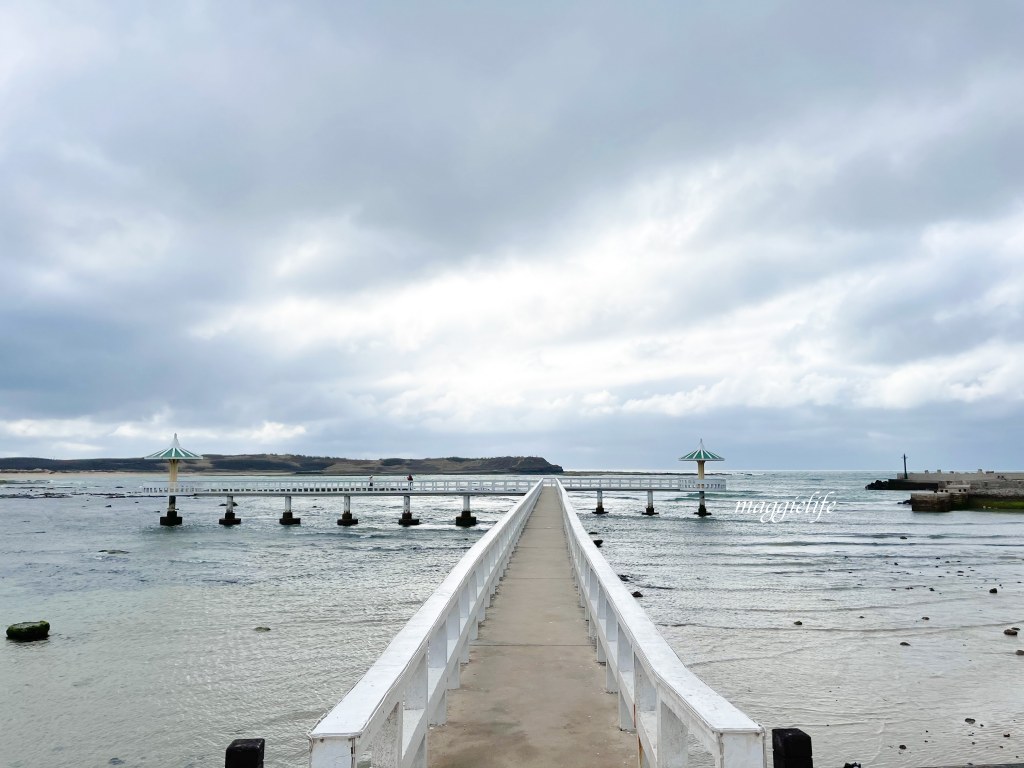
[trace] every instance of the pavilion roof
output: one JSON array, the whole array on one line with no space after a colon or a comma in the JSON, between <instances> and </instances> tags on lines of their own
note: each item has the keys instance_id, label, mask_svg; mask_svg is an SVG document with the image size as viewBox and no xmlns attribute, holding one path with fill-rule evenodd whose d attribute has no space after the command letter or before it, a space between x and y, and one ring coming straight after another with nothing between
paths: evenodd
<instances>
[{"instance_id":1,"label":"pavilion roof","mask_svg":"<svg viewBox=\"0 0 1024 768\"><path fill-rule=\"evenodd\" d=\"M705 449L702 439L697 449L685 455L678 460L682 461L724 461L723 457Z\"/></svg>"},{"instance_id":2,"label":"pavilion roof","mask_svg":"<svg viewBox=\"0 0 1024 768\"><path fill-rule=\"evenodd\" d=\"M181 447L176 433L175 433L170 447L144 457L147 460L194 460L203 458L201 455L187 450Z\"/></svg>"}]
</instances>

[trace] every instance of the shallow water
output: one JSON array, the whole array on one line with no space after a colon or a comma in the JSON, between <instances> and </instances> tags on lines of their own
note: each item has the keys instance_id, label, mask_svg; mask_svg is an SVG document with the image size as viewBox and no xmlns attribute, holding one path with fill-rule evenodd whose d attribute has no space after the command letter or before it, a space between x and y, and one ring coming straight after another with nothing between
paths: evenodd
<instances>
[{"instance_id":1,"label":"shallow water","mask_svg":"<svg viewBox=\"0 0 1024 768\"><path fill-rule=\"evenodd\" d=\"M695 501L655 504L663 514L651 519L636 515L647 502L639 496L604 497L608 517L585 516L585 526L606 540L601 551L643 596L641 602L688 668L765 727L799 727L811 734L815 759L820 765L913 766L1019 762L1024 754L1024 658L1014 654L1024 643L1002 631L1024 621L1024 514L991 512L916 513L897 503L909 494L862 490L877 473L740 473L729 477L729 491L709 501L715 516L702 520L692 516ZM735 510L738 499L786 500L835 491L836 508L813 523L810 515L791 515L781 522L762 522L759 515ZM591 512L594 500L579 495L578 510Z\"/></svg>"},{"instance_id":2,"label":"shallow water","mask_svg":"<svg viewBox=\"0 0 1024 768\"><path fill-rule=\"evenodd\" d=\"M127 496L144 478L107 476L71 479L45 475L27 484L0 484L0 622L47 618L53 626L49 640L32 644L0 643L0 752L2 766L219 766L233 737L266 737L268 768L306 765L305 733L346 692L469 546L514 503L514 498L473 498L480 526L466 531L452 525L462 499L413 498L420 528L399 528L400 498L353 500L359 526L342 530L340 498L295 499L302 526L279 526L282 500L239 498L240 527L219 527L220 499L179 499L184 525L172 530L156 525L163 499ZM908 766L1011 762L1024 754L1024 658L1013 655L1024 644L1001 630L1024 623L1024 514L975 512L921 515L895 503L907 494L863 491L877 473L732 473L728 492L708 497L713 517L698 521L692 496L656 496L657 518L640 516L646 500L639 494L605 494L606 517L592 516L593 495L572 494L587 529L605 539L604 556L644 594L641 602L687 665L765 727L799 726L811 733L818 763ZM813 523L800 514L772 524L735 509L737 499L781 501L832 490L838 497L836 508Z\"/></svg>"}]
</instances>

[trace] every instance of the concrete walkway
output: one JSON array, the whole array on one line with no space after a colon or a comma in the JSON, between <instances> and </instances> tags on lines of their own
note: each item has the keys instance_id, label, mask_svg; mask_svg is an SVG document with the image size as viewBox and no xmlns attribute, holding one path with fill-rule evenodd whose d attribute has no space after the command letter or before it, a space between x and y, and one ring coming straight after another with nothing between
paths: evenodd
<instances>
[{"instance_id":1,"label":"concrete walkway","mask_svg":"<svg viewBox=\"0 0 1024 768\"><path fill-rule=\"evenodd\" d=\"M448 723L430 731L428 749L430 768L526 768L545 766L592 768L635 766L637 762L636 736L618 729L617 697L604 693L604 667L596 662L571 573L560 505L555 489L545 488L525 529L470 654L470 663L462 668L460 689L448 692Z\"/></svg>"}]
</instances>

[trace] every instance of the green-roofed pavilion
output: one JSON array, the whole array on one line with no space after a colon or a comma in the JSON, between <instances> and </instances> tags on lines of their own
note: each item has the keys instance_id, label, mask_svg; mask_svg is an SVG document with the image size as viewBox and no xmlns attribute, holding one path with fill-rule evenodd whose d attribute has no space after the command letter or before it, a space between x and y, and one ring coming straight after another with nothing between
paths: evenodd
<instances>
[{"instance_id":1,"label":"green-roofed pavilion","mask_svg":"<svg viewBox=\"0 0 1024 768\"><path fill-rule=\"evenodd\" d=\"M724 457L710 451L705 448L702 439L700 439L698 448L685 455L678 460L683 461L697 461L698 481L702 481L704 477L704 463L707 461L724 461ZM705 492L702 484L699 491L699 506L696 514L702 517L710 515L705 506Z\"/></svg>"},{"instance_id":2,"label":"green-roofed pavilion","mask_svg":"<svg viewBox=\"0 0 1024 768\"><path fill-rule=\"evenodd\" d=\"M181 518L177 515L176 506L176 487L179 461L187 460L200 460L204 457L181 447L176 433L175 433L170 447L144 457L144 460L167 461L169 470L168 483L168 512L166 516L160 518L161 525L172 526L181 524Z\"/></svg>"}]
</instances>

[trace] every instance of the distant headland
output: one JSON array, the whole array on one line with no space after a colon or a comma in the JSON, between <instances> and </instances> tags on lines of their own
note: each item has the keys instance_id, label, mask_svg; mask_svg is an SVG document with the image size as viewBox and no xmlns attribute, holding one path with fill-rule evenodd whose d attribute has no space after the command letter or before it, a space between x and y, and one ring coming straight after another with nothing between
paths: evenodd
<instances>
[{"instance_id":1,"label":"distant headland","mask_svg":"<svg viewBox=\"0 0 1024 768\"><path fill-rule=\"evenodd\" d=\"M206 454L202 459L183 462L182 471L187 473L258 474L362 475L413 474L562 474L563 468L540 457L511 457L471 458L457 457L410 459L403 458L357 459L280 454L254 454L232 455ZM23 457L0 458L0 472L159 472L164 470L166 463L139 458L53 459Z\"/></svg>"}]
</instances>

